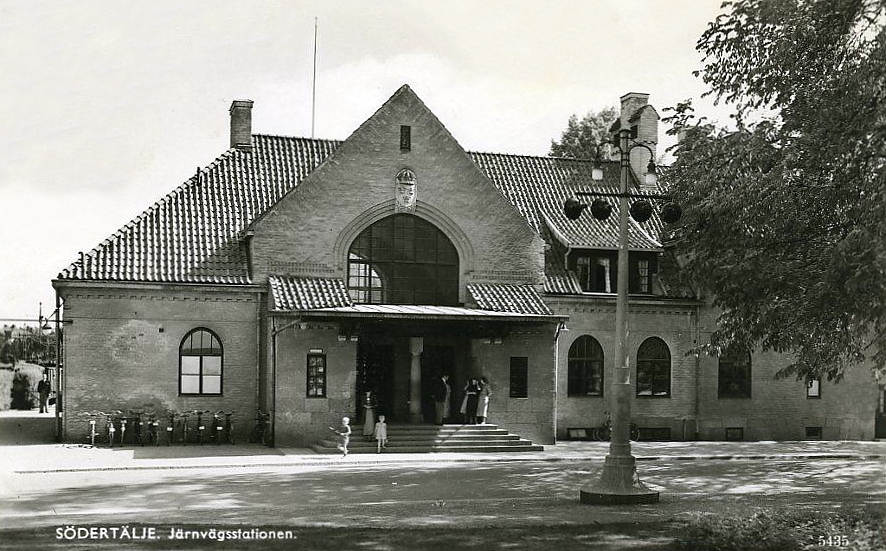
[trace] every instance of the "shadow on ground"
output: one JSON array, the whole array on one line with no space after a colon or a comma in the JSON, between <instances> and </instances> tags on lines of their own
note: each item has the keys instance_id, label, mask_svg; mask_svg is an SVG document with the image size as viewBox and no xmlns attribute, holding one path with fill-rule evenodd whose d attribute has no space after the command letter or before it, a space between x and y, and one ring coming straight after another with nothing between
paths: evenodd
<instances>
[{"instance_id":1,"label":"shadow on ground","mask_svg":"<svg viewBox=\"0 0 886 551\"><path fill-rule=\"evenodd\" d=\"M56 443L56 420L54 415L48 414L39 414L36 410L26 411L11 410L0 412L0 445L31 445Z\"/></svg>"}]
</instances>

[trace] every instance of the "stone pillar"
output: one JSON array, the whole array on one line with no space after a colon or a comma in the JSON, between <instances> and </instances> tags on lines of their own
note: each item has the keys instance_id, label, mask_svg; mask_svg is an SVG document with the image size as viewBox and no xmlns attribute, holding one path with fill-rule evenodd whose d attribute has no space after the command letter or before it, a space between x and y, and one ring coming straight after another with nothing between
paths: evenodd
<instances>
[{"instance_id":1,"label":"stone pillar","mask_svg":"<svg viewBox=\"0 0 886 551\"><path fill-rule=\"evenodd\" d=\"M421 406L421 355L423 351L423 337L410 337L409 347L411 360L410 369L410 419L412 423L419 424L423 422Z\"/></svg>"}]
</instances>

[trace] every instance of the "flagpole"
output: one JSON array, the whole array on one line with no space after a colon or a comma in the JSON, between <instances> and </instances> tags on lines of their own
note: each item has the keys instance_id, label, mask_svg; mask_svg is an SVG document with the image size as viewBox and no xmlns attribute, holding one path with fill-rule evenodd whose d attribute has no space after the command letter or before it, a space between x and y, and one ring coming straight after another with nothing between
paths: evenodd
<instances>
[{"instance_id":1,"label":"flagpole","mask_svg":"<svg viewBox=\"0 0 886 551\"><path fill-rule=\"evenodd\" d=\"M314 41L313 62L312 96L311 132L311 138L315 138L315 118L316 96L317 59L318 18L315 17Z\"/></svg>"}]
</instances>

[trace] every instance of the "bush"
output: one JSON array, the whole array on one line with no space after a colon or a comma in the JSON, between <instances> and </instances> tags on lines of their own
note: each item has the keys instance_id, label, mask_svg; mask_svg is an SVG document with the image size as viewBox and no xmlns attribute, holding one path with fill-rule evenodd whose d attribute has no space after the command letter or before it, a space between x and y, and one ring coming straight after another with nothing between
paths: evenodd
<instances>
[{"instance_id":1,"label":"bush","mask_svg":"<svg viewBox=\"0 0 886 551\"><path fill-rule=\"evenodd\" d=\"M12 394L14 373L12 369L0 369L0 411L4 411L10 409L12 398Z\"/></svg>"},{"instance_id":2,"label":"bush","mask_svg":"<svg viewBox=\"0 0 886 551\"><path fill-rule=\"evenodd\" d=\"M43 375L43 368L37 365L23 363L16 367L12 383L11 398L11 408L21 410L28 410L33 408L36 402L37 386Z\"/></svg>"},{"instance_id":3,"label":"bush","mask_svg":"<svg viewBox=\"0 0 886 551\"><path fill-rule=\"evenodd\" d=\"M812 511L772 511L762 510L750 515L702 515L689 522L686 528L676 540L679 549L687 550L724 551L780 551L834 549L857 551L870 551L886 549L886 523L882 512L857 507L828 513Z\"/></svg>"}]
</instances>

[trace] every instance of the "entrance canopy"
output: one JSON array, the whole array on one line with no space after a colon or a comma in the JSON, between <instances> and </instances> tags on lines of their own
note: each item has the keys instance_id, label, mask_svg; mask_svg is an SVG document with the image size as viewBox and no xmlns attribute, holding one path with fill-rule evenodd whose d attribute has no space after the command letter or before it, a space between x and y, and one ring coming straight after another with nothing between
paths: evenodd
<instances>
[{"instance_id":1,"label":"entrance canopy","mask_svg":"<svg viewBox=\"0 0 886 551\"><path fill-rule=\"evenodd\" d=\"M510 322L559 322L568 318L552 314L536 291L528 285L468 284L468 292L474 303L465 307L453 306L386 304L353 304L343 280L334 278L314 278L269 276L272 300L271 313L275 315L309 318L338 318L388 320L468 321Z\"/></svg>"}]
</instances>

